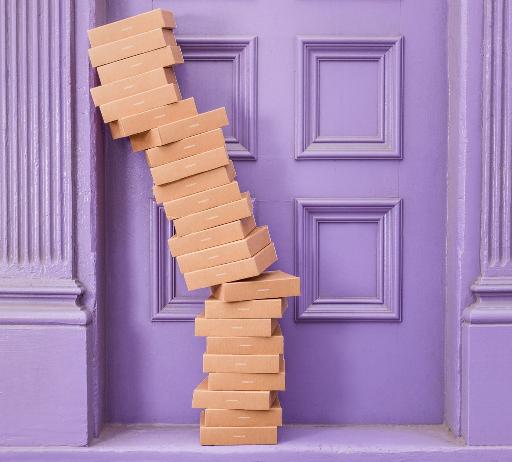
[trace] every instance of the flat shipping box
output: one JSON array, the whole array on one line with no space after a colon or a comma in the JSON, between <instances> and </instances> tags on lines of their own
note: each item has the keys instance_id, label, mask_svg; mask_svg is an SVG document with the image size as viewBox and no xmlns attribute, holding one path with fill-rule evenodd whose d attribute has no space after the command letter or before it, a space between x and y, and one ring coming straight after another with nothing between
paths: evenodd
<instances>
[{"instance_id":1,"label":"flat shipping box","mask_svg":"<svg viewBox=\"0 0 512 462\"><path fill-rule=\"evenodd\" d=\"M211 295L205 302L205 318L210 319L236 319L273 318L278 319L282 317L288 303L286 298L255 300L232 302L226 302L216 299Z\"/></svg>"},{"instance_id":2,"label":"flat shipping box","mask_svg":"<svg viewBox=\"0 0 512 462\"><path fill-rule=\"evenodd\" d=\"M175 231L177 236L182 236L218 226L247 217L252 215L252 202L248 192L242 193L242 199L219 206L207 210L182 217L173 221Z\"/></svg>"},{"instance_id":3,"label":"flat shipping box","mask_svg":"<svg viewBox=\"0 0 512 462\"><path fill-rule=\"evenodd\" d=\"M280 367L281 355L218 355L205 353L203 356L203 372L207 373L214 372L241 373L274 374L279 372Z\"/></svg>"},{"instance_id":4,"label":"flat shipping box","mask_svg":"<svg viewBox=\"0 0 512 462\"><path fill-rule=\"evenodd\" d=\"M204 409L204 425L212 427L239 427L282 426L282 409L278 398L277 397L269 410L243 410L221 409Z\"/></svg>"},{"instance_id":5,"label":"flat shipping box","mask_svg":"<svg viewBox=\"0 0 512 462\"><path fill-rule=\"evenodd\" d=\"M275 249L274 244L270 243L255 255L253 257L201 270L190 272L183 275L188 289L191 290L208 287L221 283L243 279L255 276L263 272L278 259Z\"/></svg>"},{"instance_id":6,"label":"flat shipping box","mask_svg":"<svg viewBox=\"0 0 512 462\"><path fill-rule=\"evenodd\" d=\"M210 170L229 164L229 157L225 146L218 148L165 164L150 169L154 184L158 186L164 184L169 183Z\"/></svg>"},{"instance_id":7,"label":"flat shipping box","mask_svg":"<svg viewBox=\"0 0 512 462\"><path fill-rule=\"evenodd\" d=\"M278 373L240 373L218 372L210 372L208 376L208 386L210 390L268 390L285 391L285 363L283 358ZM249 354L245 356L251 357Z\"/></svg>"},{"instance_id":8,"label":"flat shipping box","mask_svg":"<svg viewBox=\"0 0 512 462\"><path fill-rule=\"evenodd\" d=\"M146 152L147 161L150 168L171 162L203 152L222 147L225 145L225 139L221 128L209 131L168 144L148 149Z\"/></svg>"},{"instance_id":9,"label":"flat shipping box","mask_svg":"<svg viewBox=\"0 0 512 462\"><path fill-rule=\"evenodd\" d=\"M187 98L187 99L175 102L165 104L143 112L125 117L120 118L118 122L120 126L123 136L127 136L149 130L161 124L168 123L188 117L197 114L197 110L194 98Z\"/></svg>"},{"instance_id":10,"label":"flat shipping box","mask_svg":"<svg viewBox=\"0 0 512 462\"><path fill-rule=\"evenodd\" d=\"M156 88L118 100L113 101L100 106L100 109L104 122L111 122L134 114L138 114L163 105L174 103L180 99L180 92L175 84L168 84L163 86Z\"/></svg>"},{"instance_id":11,"label":"flat shipping box","mask_svg":"<svg viewBox=\"0 0 512 462\"><path fill-rule=\"evenodd\" d=\"M102 85L143 73L156 69L183 63L183 58L180 47L174 46L168 46L148 52L98 67L97 70L100 81Z\"/></svg>"},{"instance_id":12,"label":"flat shipping box","mask_svg":"<svg viewBox=\"0 0 512 462\"><path fill-rule=\"evenodd\" d=\"M210 336L206 338L206 352L210 354L230 354L241 355L245 354L249 355L256 354L284 354L284 339L279 324L274 331L271 337L261 337L249 336L245 337L223 336Z\"/></svg>"},{"instance_id":13,"label":"flat shipping box","mask_svg":"<svg viewBox=\"0 0 512 462\"><path fill-rule=\"evenodd\" d=\"M228 125L228 120L225 108L220 108L211 111L199 114L193 117L169 124L163 125L146 132L134 135L130 139L133 151L137 151L163 145L184 139L205 132L210 131Z\"/></svg>"},{"instance_id":14,"label":"flat shipping box","mask_svg":"<svg viewBox=\"0 0 512 462\"><path fill-rule=\"evenodd\" d=\"M222 185L231 182L237 176L231 159L226 166L221 167L189 177L184 178L178 181L159 186L153 186L153 192L157 203L163 203L184 197Z\"/></svg>"},{"instance_id":15,"label":"flat shipping box","mask_svg":"<svg viewBox=\"0 0 512 462\"><path fill-rule=\"evenodd\" d=\"M230 409L261 410L268 410L272 405L278 393L274 391L214 391L208 390L208 380L206 377L195 389L193 393L192 408Z\"/></svg>"},{"instance_id":16,"label":"flat shipping box","mask_svg":"<svg viewBox=\"0 0 512 462\"><path fill-rule=\"evenodd\" d=\"M90 60L92 67L96 67L114 62L170 45L177 46L176 40L172 30L159 28L112 42L90 48L88 51Z\"/></svg>"},{"instance_id":17,"label":"flat shipping box","mask_svg":"<svg viewBox=\"0 0 512 462\"><path fill-rule=\"evenodd\" d=\"M234 181L224 185L174 200L170 201L164 203L164 208L168 219L173 219L180 218L189 214L197 213L217 206L236 201L241 199L242 197L239 187L238 182Z\"/></svg>"},{"instance_id":18,"label":"flat shipping box","mask_svg":"<svg viewBox=\"0 0 512 462\"><path fill-rule=\"evenodd\" d=\"M158 9L127 18L88 30L88 35L91 46L94 47L126 38L127 37L140 34L155 29L162 28L171 29L176 27L176 23L173 14L169 11Z\"/></svg>"},{"instance_id":19,"label":"flat shipping box","mask_svg":"<svg viewBox=\"0 0 512 462\"><path fill-rule=\"evenodd\" d=\"M277 427L209 427L204 425L205 414L203 412L200 418L200 445L213 446L220 445L224 446L231 445L269 445L277 444Z\"/></svg>"},{"instance_id":20,"label":"flat shipping box","mask_svg":"<svg viewBox=\"0 0 512 462\"><path fill-rule=\"evenodd\" d=\"M211 289L215 298L225 301L235 301L283 297L296 296L300 295L300 278L280 271L268 271L256 277L251 278L247 280L221 284Z\"/></svg>"},{"instance_id":21,"label":"flat shipping box","mask_svg":"<svg viewBox=\"0 0 512 462\"><path fill-rule=\"evenodd\" d=\"M218 337L241 337L249 336L271 337L278 324L277 320L271 319L206 319L203 313L195 317L195 335L209 337L213 336Z\"/></svg>"},{"instance_id":22,"label":"flat shipping box","mask_svg":"<svg viewBox=\"0 0 512 462\"><path fill-rule=\"evenodd\" d=\"M90 90L95 107L120 99L150 90L164 85L173 83L177 85L176 78L172 67L154 69L146 73L130 77L107 84L92 88Z\"/></svg>"},{"instance_id":23,"label":"flat shipping box","mask_svg":"<svg viewBox=\"0 0 512 462\"><path fill-rule=\"evenodd\" d=\"M205 249L241 239L248 235L256 227L255 218L251 216L219 226L185 236L181 237L175 236L171 237L168 242L171 253L173 257Z\"/></svg>"},{"instance_id":24,"label":"flat shipping box","mask_svg":"<svg viewBox=\"0 0 512 462\"><path fill-rule=\"evenodd\" d=\"M200 251L187 254L177 257L178 265L182 273L186 273L191 272L241 260L252 257L271 242L269 231L267 226L256 228L244 239L225 244Z\"/></svg>"}]
</instances>

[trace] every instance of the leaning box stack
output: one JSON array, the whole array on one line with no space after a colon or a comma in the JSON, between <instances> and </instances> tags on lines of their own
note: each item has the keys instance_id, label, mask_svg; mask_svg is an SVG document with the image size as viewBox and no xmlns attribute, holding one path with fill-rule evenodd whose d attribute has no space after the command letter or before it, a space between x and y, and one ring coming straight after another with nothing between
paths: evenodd
<instances>
[{"instance_id":1,"label":"leaning box stack","mask_svg":"<svg viewBox=\"0 0 512 462\"><path fill-rule=\"evenodd\" d=\"M163 204L167 218L173 221L174 234L169 240L170 253L175 257L189 290L211 287L211 295L205 302L205 311L195 319L195 334L206 337L206 352L203 357L203 371L209 375L198 385L193 394L193 407L202 408L199 439L203 445L277 444L277 427L282 426L282 410L276 393L285 389L285 368L283 336L278 322L287 308L287 297L300 295L300 280L281 271L266 271L278 258L267 226L256 226L251 195L240 190L233 164L229 158L222 129L228 122L225 107L198 114L194 98L183 99L172 67L184 61L174 34L175 20L171 12L156 9L152 11L89 30L91 65L97 69L101 85L91 89L92 98L110 129L113 139L129 137L134 152L144 150L153 181L153 192L157 203Z\"/></svg>"}]
</instances>

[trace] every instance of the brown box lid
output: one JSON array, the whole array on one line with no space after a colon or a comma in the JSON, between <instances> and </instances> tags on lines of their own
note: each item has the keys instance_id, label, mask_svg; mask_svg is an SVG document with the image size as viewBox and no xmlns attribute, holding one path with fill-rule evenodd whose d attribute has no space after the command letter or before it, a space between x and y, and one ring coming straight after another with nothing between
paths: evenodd
<instances>
[{"instance_id":1,"label":"brown box lid","mask_svg":"<svg viewBox=\"0 0 512 462\"><path fill-rule=\"evenodd\" d=\"M206 319L202 313L195 317L195 336L236 337L254 336L271 337L278 324L277 320L273 319Z\"/></svg>"},{"instance_id":2,"label":"brown box lid","mask_svg":"<svg viewBox=\"0 0 512 462\"><path fill-rule=\"evenodd\" d=\"M245 354L249 355L254 354L284 354L284 340L280 326L278 324L271 337L262 337L248 336L244 337L224 336L208 336L206 339L206 352L210 354Z\"/></svg>"},{"instance_id":3,"label":"brown box lid","mask_svg":"<svg viewBox=\"0 0 512 462\"><path fill-rule=\"evenodd\" d=\"M171 162L150 169L154 184L157 186L172 182L229 164L229 157L225 146Z\"/></svg>"},{"instance_id":4,"label":"brown box lid","mask_svg":"<svg viewBox=\"0 0 512 462\"><path fill-rule=\"evenodd\" d=\"M197 110L194 98L187 98L187 99L162 105L140 113L120 118L118 122L120 126L123 136L127 136L149 130L163 123L167 123L189 117L197 113Z\"/></svg>"},{"instance_id":5,"label":"brown box lid","mask_svg":"<svg viewBox=\"0 0 512 462\"><path fill-rule=\"evenodd\" d=\"M150 168L176 161L180 159L225 146L225 139L221 128L202 133L171 143L151 148L146 151L146 156L148 164Z\"/></svg>"},{"instance_id":6,"label":"brown box lid","mask_svg":"<svg viewBox=\"0 0 512 462\"><path fill-rule=\"evenodd\" d=\"M167 46L155 50L101 66L97 68L99 78L102 85L129 77L147 72L151 70L183 63L183 58L180 47L176 46Z\"/></svg>"},{"instance_id":7,"label":"brown box lid","mask_svg":"<svg viewBox=\"0 0 512 462\"><path fill-rule=\"evenodd\" d=\"M210 372L208 376L208 388L211 390L268 390L285 391L285 361L281 358L280 368L278 373L243 373L221 372ZM250 358L251 355L244 355Z\"/></svg>"},{"instance_id":8,"label":"brown box lid","mask_svg":"<svg viewBox=\"0 0 512 462\"><path fill-rule=\"evenodd\" d=\"M252 257L271 242L269 231L267 226L262 227L258 227L253 230L243 239L235 241L177 257L177 262L181 272L186 273L200 270Z\"/></svg>"},{"instance_id":9,"label":"brown box lid","mask_svg":"<svg viewBox=\"0 0 512 462\"><path fill-rule=\"evenodd\" d=\"M200 418L200 444L209 446L224 445L269 445L277 444L277 427L211 427L205 426L205 417L203 411Z\"/></svg>"},{"instance_id":10,"label":"brown box lid","mask_svg":"<svg viewBox=\"0 0 512 462\"><path fill-rule=\"evenodd\" d=\"M171 253L173 257L205 249L241 239L247 235L255 228L256 224L253 216L251 216L215 227L181 237L175 236L171 237L168 242Z\"/></svg>"},{"instance_id":11,"label":"brown box lid","mask_svg":"<svg viewBox=\"0 0 512 462\"><path fill-rule=\"evenodd\" d=\"M157 203L163 203L184 197L222 185L231 182L237 176L231 159L228 164L224 166L170 183L159 186L153 185L153 192Z\"/></svg>"},{"instance_id":12,"label":"brown box lid","mask_svg":"<svg viewBox=\"0 0 512 462\"><path fill-rule=\"evenodd\" d=\"M246 280L224 283L212 288L212 294L218 299L225 301L236 301L258 299L286 297L300 295L300 279L293 275L292 275L279 270L275 271L269 271L255 277L252 277Z\"/></svg>"},{"instance_id":13,"label":"brown box lid","mask_svg":"<svg viewBox=\"0 0 512 462\"><path fill-rule=\"evenodd\" d=\"M193 393L192 408L234 409L257 410L269 410L277 395L276 391L214 391L208 390L208 380L206 377L195 389Z\"/></svg>"},{"instance_id":14,"label":"brown box lid","mask_svg":"<svg viewBox=\"0 0 512 462\"><path fill-rule=\"evenodd\" d=\"M137 35L128 37L112 42L90 48L88 51L90 62L92 67L96 67L114 62L170 45L177 46L176 40L172 30L168 29L157 28Z\"/></svg>"},{"instance_id":15,"label":"brown box lid","mask_svg":"<svg viewBox=\"0 0 512 462\"><path fill-rule=\"evenodd\" d=\"M222 355L203 353L203 372L207 373L210 372L247 373L256 373L261 374L274 373L278 373L280 367L281 355Z\"/></svg>"},{"instance_id":16,"label":"brown box lid","mask_svg":"<svg viewBox=\"0 0 512 462\"><path fill-rule=\"evenodd\" d=\"M97 107L101 105L155 88L172 83L177 84L176 78L172 68L168 67L166 68L157 68L145 73L92 88L90 90L94 105Z\"/></svg>"},{"instance_id":17,"label":"brown box lid","mask_svg":"<svg viewBox=\"0 0 512 462\"><path fill-rule=\"evenodd\" d=\"M231 202L242 199L242 195L239 188L238 182L234 181L220 186L177 199L165 202L164 207L167 219L176 219L191 214L196 213Z\"/></svg>"},{"instance_id":18,"label":"brown box lid","mask_svg":"<svg viewBox=\"0 0 512 462\"><path fill-rule=\"evenodd\" d=\"M278 426L282 426L282 409L278 398L277 397L269 410L244 410L222 409L204 409L204 425L212 427L243 427Z\"/></svg>"},{"instance_id":19,"label":"brown box lid","mask_svg":"<svg viewBox=\"0 0 512 462\"><path fill-rule=\"evenodd\" d=\"M225 302L210 296L205 302L205 318L210 319L236 319L273 318L278 319L282 317L287 307L288 303L286 298L268 299L252 300L233 302Z\"/></svg>"},{"instance_id":20,"label":"brown box lid","mask_svg":"<svg viewBox=\"0 0 512 462\"><path fill-rule=\"evenodd\" d=\"M277 256L274 244L270 243L256 254L252 257L237 261L228 263L214 267L183 274L188 289L193 290L199 288L209 287L219 283L243 279L254 276L262 272L275 262L277 261Z\"/></svg>"},{"instance_id":21,"label":"brown box lid","mask_svg":"<svg viewBox=\"0 0 512 462\"><path fill-rule=\"evenodd\" d=\"M106 43L113 42L131 36L140 34L158 28L166 28L171 29L176 27L174 15L169 11L158 9L154 10L130 17L88 30L88 35L91 46L94 47L102 45Z\"/></svg>"},{"instance_id":22,"label":"brown box lid","mask_svg":"<svg viewBox=\"0 0 512 462\"><path fill-rule=\"evenodd\" d=\"M148 90L144 92L113 101L100 106L100 109L104 122L111 122L118 119L132 115L141 113L160 106L173 103L179 100L180 96L179 90L175 84L167 84L160 87Z\"/></svg>"},{"instance_id":23,"label":"brown box lid","mask_svg":"<svg viewBox=\"0 0 512 462\"><path fill-rule=\"evenodd\" d=\"M207 112L202 113L192 117L158 127L143 133L137 134L130 137L133 151L137 151L163 145L190 137L197 134L213 130L228 125L228 120L226 111L224 107Z\"/></svg>"}]
</instances>

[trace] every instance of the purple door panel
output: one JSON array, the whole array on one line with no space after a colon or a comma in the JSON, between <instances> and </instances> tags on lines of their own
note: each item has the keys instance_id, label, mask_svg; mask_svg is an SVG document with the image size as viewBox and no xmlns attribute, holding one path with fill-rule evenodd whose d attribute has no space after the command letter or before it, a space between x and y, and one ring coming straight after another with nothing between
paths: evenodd
<instances>
[{"instance_id":1,"label":"purple door panel","mask_svg":"<svg viewBox=\"0 0 512 462\"><path fill-rule=\"evenodd\" d=\"M225 131L231 156L235 160L240 186L254 195L257 222L268 225L280 259L275 267L301 275L304 293L287 311L282 323L286 340L287 390L281 397L287 423L441 423L443 406L443 347L446 144L447 134L446 1L350 0L159 1L127 0L109 3L108 22L158 7L173 10L178 21L177 33L186 61L177 71L184 97L194 96L201 112L226 105L231 125ZM200 310L206 291L188 292L168 253L166 241L171 231L162 210L152 201L151 180L143 154L132 154L127 140L112 142L106 133L107 143L107 342L107 411L111 422L197 422L197 411L191 409L191 392L201 378L203 340L194 337L191 319Z\"/></svg>"}]
</instances>

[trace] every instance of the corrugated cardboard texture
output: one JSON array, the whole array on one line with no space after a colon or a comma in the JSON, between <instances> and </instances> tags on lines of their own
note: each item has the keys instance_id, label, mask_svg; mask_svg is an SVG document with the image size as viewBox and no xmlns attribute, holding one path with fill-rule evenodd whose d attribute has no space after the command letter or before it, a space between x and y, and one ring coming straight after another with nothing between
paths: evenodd
<instances>
[{"instance_id":1,"label":"corrugated cardboard texture","mask_svg":"<svg viewBox=\"0 0 512 462\"><path fill-rule=\"evenodd\" d=\"M259 276L243 281L238 281L222 284L212 288L212 294L218 299L225 301L235 301L283 297L296 296L300 295L300 278L280 271L268 271Z\"/></svg>"},{"instance_id":2,"label":"corrugated cardboard texture","mask_svg":"<svg viewBox=\"0 0 512 462\"><path fill-rule=\"evenodd\" d=\"M234 354L238 355L267 354L284 354L284 339L279 325L278 324L271 337L262 337L248 336L244 337L224 336L208 336L206 339L206 352L210 354Z\"/></svg>"},{"instance_id":3,"label":"corrugated cardboard texture","mask_svg":"<svg viewBox=\"0 0 512 462\"><path fill-rule=\"evenodd\" d=\"M267 226L255 228L246 238L219 246L213 247L209 249L183 255L177 258L178 265L181 272L185 273L208 268L252 257L270 243L270 236Z\"/></svg>"},{"instance_id":4,"label":"corrugated cardboard texture","mask_svg":"<svg viewBox=\"0 0 512 462\"><path fill-rule=\"evenodd\" d=\"M277 260L277 256L274 244L270 243L255 255L253 257L221 265L211 268L190 272L183 275L188 289L190 290L212 286L221 282L234 281L251 277L260 274Z\"/></svg>"},{"instance_id":5,"label":"corrugated cardboard texture","mask_svg":"<svg viewBox=\"0 0 512 462\"><path fill-rule=\"evenodd\" d=\"M171 253L174 257L185 254L205 249L241 239L247 235L255 228L256 224L253 216L251 216L219 226L185 236L181 237L175 236L171 237L168 241Z\"/></svg>"},{"instance_id":6,"label":"corrugated cardboard texture","mask_svg":"<svg viewBox=\"0 0 512 462\"><path fill-rule=\"evenodd\" d=\"M175 182L159 186L153 186L153 190L155 197L156 203L163 203L181 198L231 182L235 178L236 174L232 161L230 160L228 165L179 180Z\"/></svg>"},{"instance_id":7,"label":"corrugated cardboard texture","mask_svg":"<svg viewBox=\"0 0 512 462\"><path fill-rule=\"evenodd\" d=\"M117 41L131 36L140 34L154 29L163 28L176 28L176 23L173 14L169 11L158 9L124 19L91 29L88 32L89 41L92 47L100 46L106 43Z\"/></svg>"},{"instance_id":8,"label":"corrugated cardboard texture","mask_svg":"<svg viewBox=\"0 0 512 462\"><path fill-rule=\"evenodd\" d=\"M208 380L206 377L196 388L193 393L192 406L194 408L229 409L260 410L269 410L277 395L276 391L214 391L208 390Z\"/></svg>"},{"instance_id":9,"label":"corrugated cardboard texture","mask_svg":"<svg viewBox=\"0 0 512 462\"><path fill-rule=\"evenodd\" d=\"M168 84L173 83L177 85L176 77L171 67L154 69L148 72L104 85L92 88L90 90L93 101L96 107L110 102L150 90Z\"/></svg>"},{"instance_id":10,"label":"corrugated cardboard texture","mask_svg":"<svg viewBox=\"0 0 512 462\"><path fill-rule=\"evenodd\" d=\"M153 30L129 37L113 42L90 48L88 51L90 60L92 66L96 67L121 60L133 56L170 45L177 46L176 40L172 31L168 29L153 29Z\"/></svg>"},{"instance_id":11,"label":"corrugated cardboard texture","mask_svg":"<svg viewBox=\"0 0 512 462\"><path fill-rule=\"evenodd\" d=\"M225 146L215 149L155 167L150 169L154 184L158 186L164 184L172 182L207 171L229 164L229 157Z\"/></svg>"},{"instance_id":12,"label":"corrugated cardboard texture","mask_svg":"<svg viewBox=\"0 0 512 462\"><path fill-rule=\"evenodd\" d=\"M149 130L163 123L168 123L197 114L197 108L193 97L172 103L168 103L141 113L125 117L123 117L119 120L124 136L128 136L134 134Z\"/></svg>"},{"instance_id":13,"label":"corrugated cardboard texture","mask_svg":"<svg viewBox=\"0 0 512 462\"><path fill-rule=\"evenodd\" d=\"M247 373L270 374L278 373L280 368L281 355L218 355L205 353L203 356L203 372L207 373L210 372Z\"/></svg>"},{"instance_id":14,"label":"corrugated cardboard texture","mask_svg":"<svg viewBox=\"0 0 512 462\"><path fill-rule=\"evenodd\" d=\"M225 141L222 129L218 128L213 130L202 133L168 144L148 149L146 152L147 161L150 168L159 166L166 163L173 162L180 159L225 146Z\"/></svg>"},{"instance_id":15,"label":"corrugated cardboard texture","mask_svg":"<svg viewBox=\"0 0 512 462\"><path fill-rule=\"evenodd\" d=\"M200 434L200 445L236 445L277 444L277 427L209 427L204 425L204 415L201 413Z\"/></svg>"},{"instance_id":16,"label":"corrugated cardboard texture","mask_svg":"<svg viewBox=\"0 0 512 462\"><path fill-rule=\"evenodd\" d=\"M278 398L276 398L272 406L269 410L242 410L220 409L206 409L203 411L204 415L204 425L214 427L237 427L282 426L282 409Z\"/></svg>"},{"instance_id":17,"label":"corrugated cardboard texture","mask_svg":"<svg viewBox=\"0 0 512 462\"><path fill-rule=\"evenodd\" d=\"M197 213L221 205L239 200L242 198L238 183L234 181L221 186L204 191L188 196L164 203L164 208L168 219L173 219L180 218L189 214Z\"/></svg>"},{"instance_id":18,"label":"corrugated cardboard texture","mask_svg":"<svg viewBox=\"0 0 512 462\"><path fill-rule=\"evenodd\" d=\"M180 48L175 46L169 46L161 48L112 63L101 66L97 68L99 78L102 85L129 77L147 72L154 69L171 66L177 64L183 63L183 57Z\"/></svg>"},{"instance_id":19,"label":"corrugated cardboard texture","mask_svg":"<svg viewBox=\"0 0 512 462\"><path fill-rule=\"evenodd\" d=\"M236 302L226 302L216 299L211 295L205 302L205 318L212 319L235 319L274 318L278 319L281 318L288 304L286 298L255 300L242 301Z\"/></svg>"},{"instance_id":20,"label":"corrugated cardboard texture","mask_svg":"<svg viewBox=\"0 0 512 462\"><path fill-rule=\"evenodd\" d=\"M202 313L195 318L195 336L233 337L258 336L263 337L270 337L276 328L278 323L277 320L269 319L206 319Z\"/></svg>"}]
</instances>

